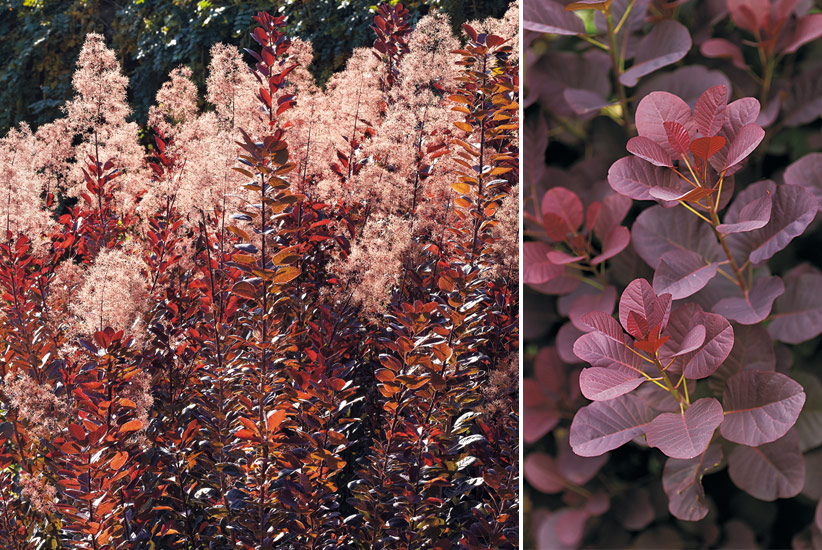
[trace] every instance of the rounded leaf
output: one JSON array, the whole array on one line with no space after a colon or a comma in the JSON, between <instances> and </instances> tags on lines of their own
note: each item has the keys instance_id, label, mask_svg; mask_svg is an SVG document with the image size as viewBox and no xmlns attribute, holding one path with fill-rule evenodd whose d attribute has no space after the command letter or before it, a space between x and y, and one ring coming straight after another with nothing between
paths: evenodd
<instances>
[{"instance_id":1,"label":"rounded leaf","mask_svg":"<svg viewBox=\"0 0 822 550\"><path fill-rule=\"evenodd\" d=\"M785 287L781 278L776 276L758 278L752 287L742 297L730 297L722 299L714 305L713 311L732 321L745 325L752 325L758 323L767 318L770 313L774 301L785 292Z\"/></svg>"},{"instance_id":2,"label":"rounded leaf","mask_svg":"<svg viewBox=\"0 0 822 550\"><path fill-rule=\"evenodd\" d=\"M693 458L701 454L707 449L715 430L723 422L723 410L721 404L714 398L702 398L693 403L684 412L676 413L663 413L656 417L645 429L646 439L649 446L658 448L666 455L673 458L688 459Z\"/></svg>"},{"instance_id":3,"label":"rounded leaf","mask_svg":"<svg viewBox=\"0 0 822 550\"><path fill-rule=\"evenodd\" d=\"M581 456L597 456L623 445L642 433L656 414L646 403L632 394L627 394L608 401L598 401L581 408L576 414L571 425L569 442L574 452Z\"/></svg>"},{"instance_id":4,"label":"rounded leaf","mask_svg":"<svg viewBox=\"0 0 822 550\"><path fill-rule=\"evenodd\" d=\"M692 46L692 42L690 34L685 26L675 21L663 20L653 26L651 32L642 39L638 47L638 53L634 60L634 64L620 76L619 80L623 84L630 87L635 86L640 78L655 71L660 68L674 63L684 58Z\"/></svg>"},{"instance_id":5,"label":"rounded leaf","mask_svg":"<svg viewBox=\"0 0 822 550\"><path fill-rule=\"evenodd\" d=\"M789 431L785 436L773 442L757 447L739 445L733 450L728 459L729 475L736 486L758 499L768 501L772 501L778 498L792 498L801 492L805 477L805 464L799 446L799 439L794 431Z\"/></svg>"},{"instance_id":6,"label":"rounded leaf","mask_svg":"<svg viewBox=\"0 0 822 550\"><path fill-rule=\"evenodd\" d=\"M740 372L728 379L722 402L725 412L725 419L721 428L721 434L727 440L750 446L757 446L774 441L785 435L796 422L805 401L805 394L801 385L786 375L776 372L747 370Z\"/></svg>"},{"instance_id":7,"label":"rounded leaf","mask_svg":"<svg viewBox=\"0 0 822 550\"><path fill-rule=\"evenodd\" d=\"M698 521L704 518L709 511L701 481L703 475L718 466L722 460L722 450L718 444L712 444L704 452L690 459L680 459L670 458L666 461L662 477L663 488L669 499L668 509L673 516L679 519L687 521Z\"/></svg>"},{"instance_id":8,"label":"rounded leaf","mask_svg":"<svg viewBox=\"0 0 822 550\"><path fill-rule=\"evenodd\" d=\"M590 367L582 370L579 380L580 388L584 396L593 401L609 400L632 391L644 382L645 378L633 370L621 368Z\"/></svg>"},{"instance_id":9,"label":"rounded leaf","mask_svg":"<svg viewBox=\"0 0 822 550\"><path fill-rule=\"evenodd\" d=\"M655 272L653 280L653 288L658 293L670 293L674 300L685 298L694 294L703 288L717 274L718 264L714 262L705 262L700 255L689 250L670 251L663 255Z\"/></svg>"},{"instance_id":10,"label":"rounded leaf","mask_svg":"<svg viewBox=\"0 0 822 550\"><path fill-rule=\"evenodd\" d=\"M691 109L682 99L675 95L667 92L653 92L643 97L637 108L635 118L638 134L655 142L671 154L675 153L673 149L668 142L668 137L664 122L676 122L688 129L693 127Z\"/></svg>"}]
</instances>

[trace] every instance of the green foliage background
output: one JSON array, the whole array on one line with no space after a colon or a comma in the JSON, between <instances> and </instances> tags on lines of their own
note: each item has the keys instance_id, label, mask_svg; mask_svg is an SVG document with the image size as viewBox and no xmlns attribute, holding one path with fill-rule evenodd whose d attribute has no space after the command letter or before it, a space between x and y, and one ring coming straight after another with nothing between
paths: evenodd
<instances>
[{"instance_id":1,"label":"green foliage background","mask_svg":"<svg viewBox=\"0 0 822 550\"><path fill-rule=\"evenodd\" d=\"M204 88L209 49L214 43L223 42L248 48L247 30L251 27L251 17L261 9L287 16L290 34L313 42L315 56L312 71L321 83L343 66L353 48L370 44L374 38L369 26L373 17L374 0L282 0L278 2L251 0L1 0L0 10L0 136L22 120L36 127L60 116L60 107L72 96L71 75L86 33L97 32L105 35L108 46L114 48L130 81L129 93L135 119L142 124L157 91L171 69L181 64L192 67L196 84ZM411 0L405 3L415 20L434 8L449 13L455 28L467 20L503 16L509 0Z\"/></svg>"}]
</instances>

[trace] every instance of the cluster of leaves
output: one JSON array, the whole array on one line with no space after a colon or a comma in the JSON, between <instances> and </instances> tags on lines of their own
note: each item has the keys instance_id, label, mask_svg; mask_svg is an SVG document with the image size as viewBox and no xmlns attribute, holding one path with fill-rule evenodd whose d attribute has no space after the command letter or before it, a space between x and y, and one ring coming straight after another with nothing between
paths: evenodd
<instances>
[{"instance_id":1,"label":"cluster of leaves","mask_svg":"<svg viewBox=\"0 0 822 550\"><path fill-rule=\"evenodd\" d=\"M171 69L181 64L192 67L195 82L202 87L205 81L209 47L218 42L249 43L246 32L256 11L270 8L270 2L230 0L201 1L194 4L168 1L114 3L100 0L76 0L42 1L14 0L6 4L0 15L0 57L8 61L0 71L0 101L5 107L0 117L0 133L23 120L36 127L59 116L60 108L71 95L71 72L86 34L92 32L104 34L117 50L132 85L132 100L138 119L144 120L156 92ZM344 2L324 0L320 2L289 2L279 7L279 14L287 17L289 33L311 42L317 54L311 70L323 82L342 68L354 48L366 46L372 39L369 29L375 3L364 0ZM433 2L405 2L413 13L412 23L435 8L451 15L455 31L464 22L487 17L501 17L510 3L503 0L478 0L467 5L449 0L440 0Z\"/></svg>"},{"instance_id":2,"label":"cluster of leaves","mask_svg":"<svg viewBox=\"0 0 822 550\"><path fill-rule=\"evenodd\" d=\"M529 375L524 382L524 426L529 532L538 548L574 548L582 545L650 547L819 547L822 542L818 463L822 451L820 363L815 355L822 329L817 287L822 281L822 260L806 243L817 242L820 153L801 154L819 146L819 94L807 88L819 75L813 57L820 47L821 15L804 2L735 1L657 3L637 0L534 2L524 6L527 81L526 132L534 146L525 156L526 203L524 256L526 359Z\"/></svg>"},{"instance_id":3,"label":"cluster of leaves","mask_svg":"<svg viewBox=\"0 0 822 550\"><path fill-rule=\"evenodd\" d=\"M62 158L47 157L25 185L50 180L40 204L25 204L29 217L17 217L10 184L0 256L0 405L0 539L10 548L112 549L199 548L227 549L518 548L518 424L516 390L506 372L517 363L518 329L517 278L498 265L502 203L516 199L518 176L518 66L511 39L464 26L465 42L448 56L455 71L435 91L436 108L453 114L447 129L432 137L423 121L410 166L382 164L361 152L380 140L380 120L360 121L406 108L400 86L412 30L407 9L383 4L374 20L379 84L351 99L354 128L347 152L312 145L312 121L290 116L317 86L301 90L290 81L298 71L282 16L255 14L253 70L230 73L212 96L228 91L229 104L197 117L182 72L174 72L163 103L151 112L158 125L151 150L129 159L136 132L106 86L120 79L100 36L90 35L83 52L98 54L74 78L80 98L67 109L85 123L57 121L63 142L81 144ZM412 233L393 284L381 288L383 309L374 312L352 297L363 272L345 271L346 261L372 226L388 225L392 213L342 192L321 201L317 178L328 177L336 190L368 183L363 196L378 196L382 179L352 180L365 171L403 172L415 195L402 216L415 222L423 206L441 213L441 233ZM46 140L23 129L3 142L4 177L29 165L17 149ZM197 170L221 168L212 156L227 148L237 154L233 168L198 179L195 193L186 187ZM52 191L75 195L77 204L58 216ZM52 216L39 225L25 226L32 212L44 210ZM434 168L435 158L453 159L456 170ZM56 173L45 172L49 162L66 162ZM431 187L447 180L444 195ZM371 61L371 51L354 54ZM252 97L250 107L236 98Z\"/></svg>"}]
</instances>

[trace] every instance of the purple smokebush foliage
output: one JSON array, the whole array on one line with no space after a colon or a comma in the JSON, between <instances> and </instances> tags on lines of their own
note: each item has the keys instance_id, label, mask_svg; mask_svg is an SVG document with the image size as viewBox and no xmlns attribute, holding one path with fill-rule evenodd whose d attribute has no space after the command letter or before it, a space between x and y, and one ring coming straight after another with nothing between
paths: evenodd
<instances>
[{"instance_id":1,"label":"purple smokebush foliage","mask_svg":"<svg viewBox=\"0 0 822 550\"><path fill-rule=\"evenodd\" d=\"M822 270L822 151L822 14L807 1L711 0L704 2L652 2L648 0L525 1L523 7L526 68L524 173L527 186L524 215L525 350L524 413L527 544L536 548L619 547L771 547L822 548Z\"/></svg>"}]
</instances>

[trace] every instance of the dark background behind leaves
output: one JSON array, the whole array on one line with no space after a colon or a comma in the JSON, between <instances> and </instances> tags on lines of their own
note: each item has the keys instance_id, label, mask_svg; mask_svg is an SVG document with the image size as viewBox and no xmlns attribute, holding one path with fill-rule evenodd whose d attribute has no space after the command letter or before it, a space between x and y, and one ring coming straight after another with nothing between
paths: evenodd
<instances>
[{"instance_id":1,"label":"dark background behind leaves","mask_svg":"<svg viewBox=\"0 0 822 550\"><path fill-rule=\"evenodd\" d=\"M142 124L157 91L172 69L181 64L192 68L194 81L203 89L209 48L215 43L222 42L248 47L247 31L251 25L251 16L261 9L288 16L288 34L313 42L315 60L310 69L321 83L343 66L355 47L370 46L374 36L369 27L374 16L372 0L287 0L274 3L255 0L142 0L117 2L110 0L4 0L0 14L0 135L4 135L12 126L24 121L35 127L60 117L60 108L71 96L71 75L85 35L91 31L103 34L109 47L115 49L130 83L129 100L135 111L131 118ZM450 15L455 29L468 20L502 16L509 5L506 0L413 0L405 3L411 13L412 23L434 8Z\"/></svg>"}]
</instances>

